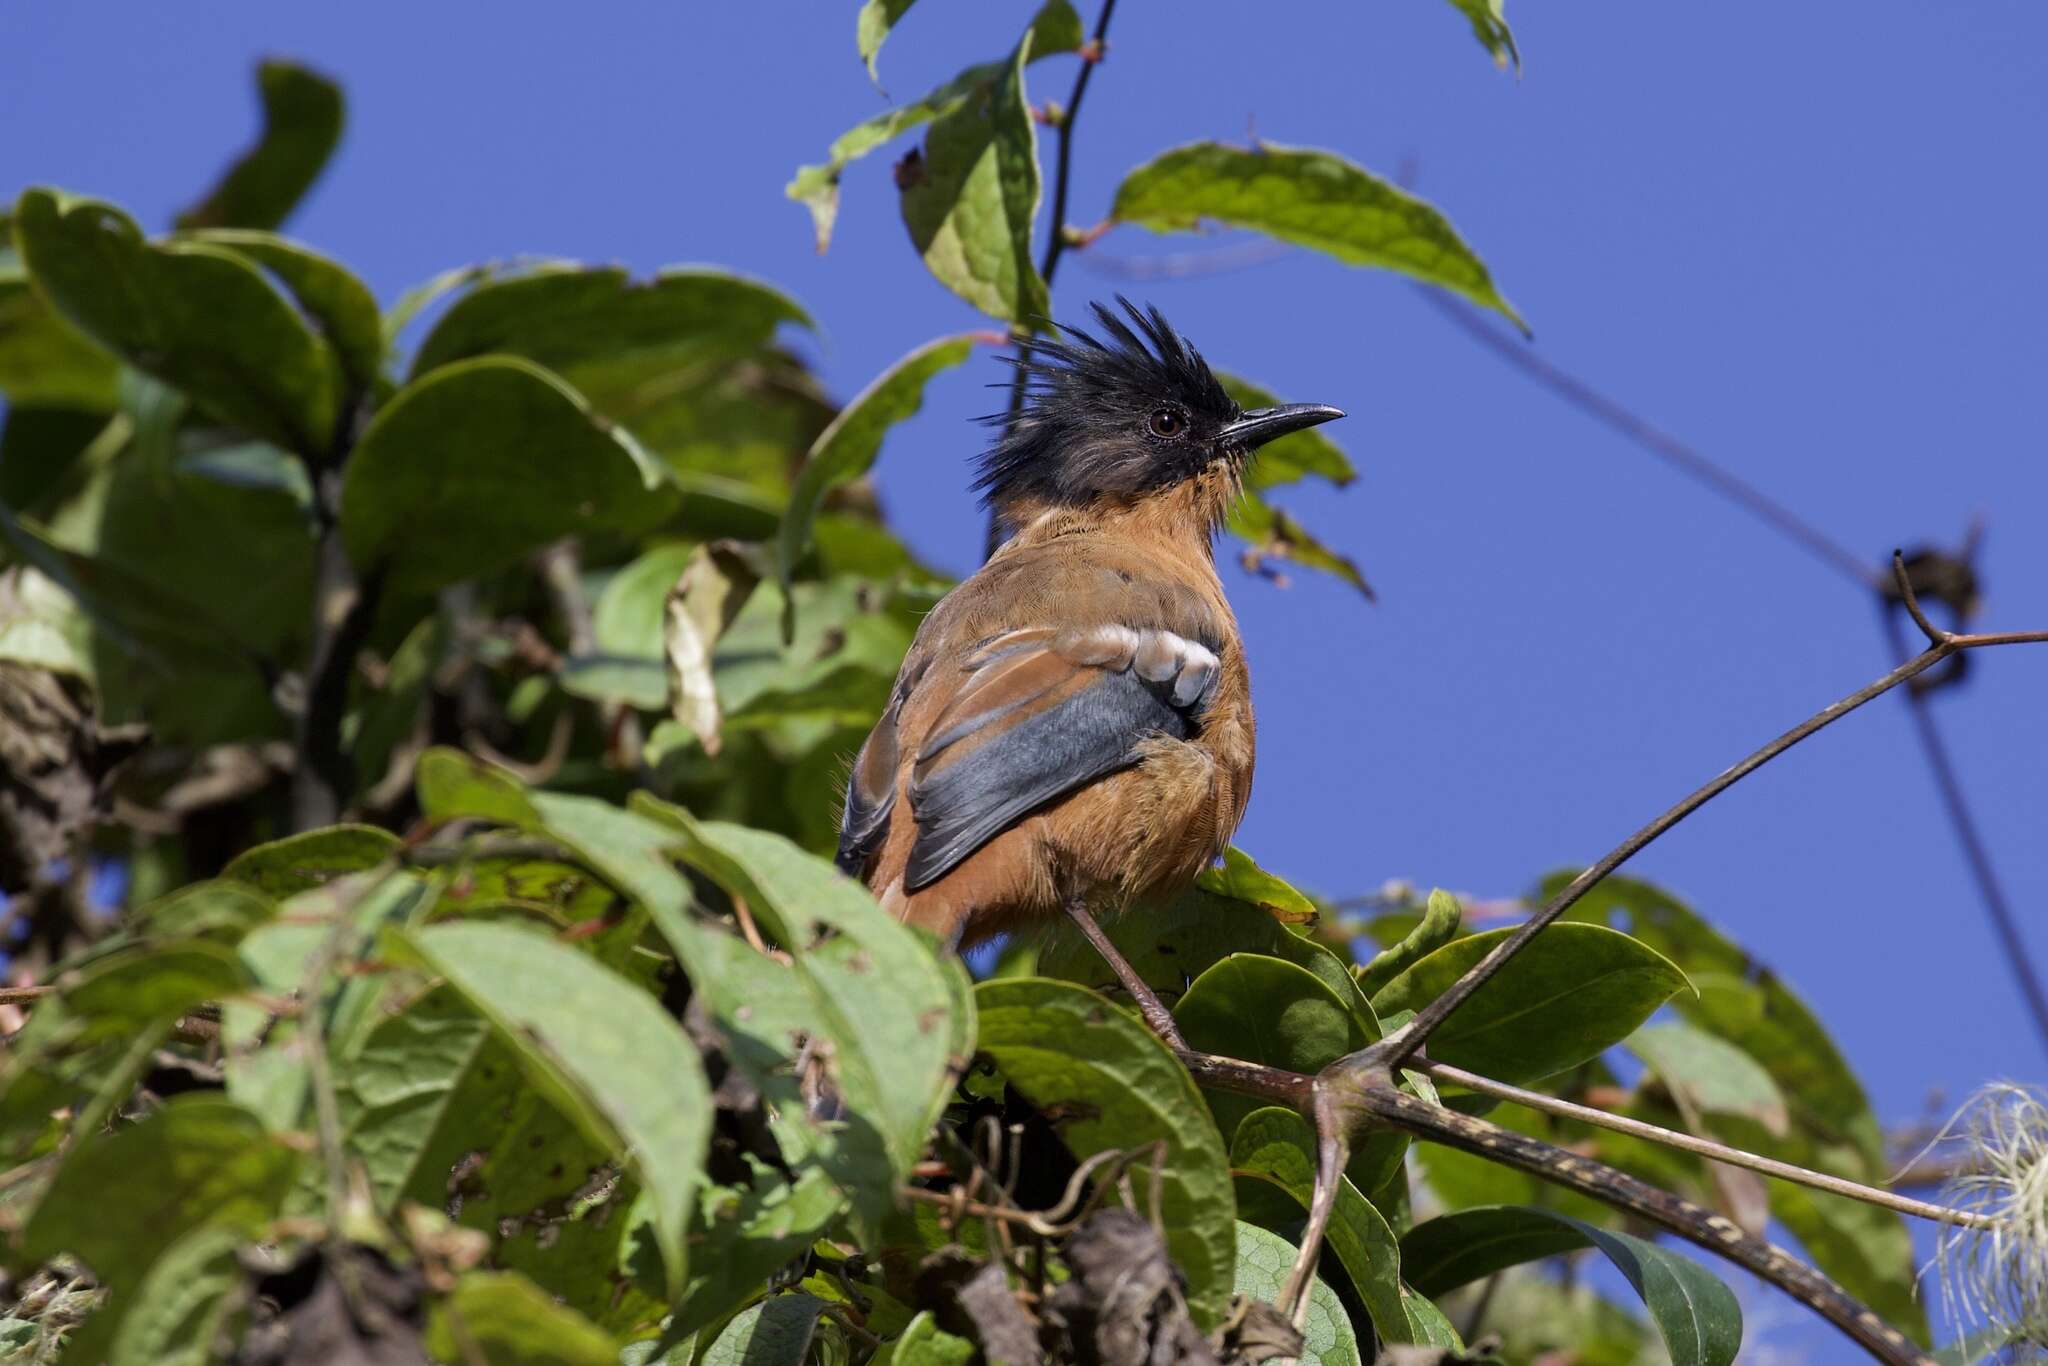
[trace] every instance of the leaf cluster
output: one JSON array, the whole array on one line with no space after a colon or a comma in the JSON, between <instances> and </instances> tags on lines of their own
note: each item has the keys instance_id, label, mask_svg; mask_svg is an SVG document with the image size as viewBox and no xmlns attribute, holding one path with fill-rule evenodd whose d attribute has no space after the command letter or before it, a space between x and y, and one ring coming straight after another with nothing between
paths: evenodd
<instances>
[{"instance_id":1,"label":"leaf cluster","mask_svg":"<svg viewBox=\"0 0 2048 1366\"><path fill-rule=\"evenodd\" d=\"M880 710L918 620L948 585L892 532L869 476L886 438L986 336L935 338L839 404L807 361L811 316L774 285L711 267L654 272L554 261L459 267L386 306L339 262L275 231L318 177L343 125L340 91L303 67L263 66L264 136L164 235L106 201L36 187L19 196L0 240L0 705L9 762L0 789L11 967L36 986L0 1011L0 1252L8 1277L0 1343L34 1361L407 1361L948 1366L986 1360L1363 1362L1399 1346L1460 1360L1477 1285L1498 1280L1516 1307L1483 1320L1517 1357L1568 1347L1593 1360L1732 1361L1741 1319L1725 1286L1612 1211L1473 1157L1376 1134L1348 1167L1301 1336L1269 1311L1302 1235L1316 1141L1300 1115L1198 1087L1079 939L1013 944L979 983L829 865L840 767ZM1440 1061L1866 1180L1883 1158L1864 1092L1799 998L1685 905L1651 886L1613 882L1484 987L1430 1043ZM1437 996L1503 932L1469 933L1449 897L1352 923L1236 850L1174 905L1139 908L1110 932L1197 1048L1306 1073L1375 1040ZM995 59L846 133L790 186L828 241L845 172L885 142L922 130L895 177L910 245L937 281L1002 324L1029 328L1049 297L1033 248L1043 181L1029 77L1047 60L1100 61L1068 0L1050 0ZM1484 266L1436 209L1331 152L1198 143L1132 170L1109 217L1165 233L1217 222L1444 287L1515 318ZM1924 1337L1897 1217L1783 1186L1764 1191L1687 1157L1437 1087L1410 1071L1403 1088L1589 1153L1752 1223L1778 1218L1837 1280ZM1340 449L1308 431L1266 449L1232 528L1254 568L1288 559L1368 589L1362 574L1267 499L1295 481L1355 477ZM1526 1268L1594 1252L1621 1268L1646 1318ZM857 33L869 69L911 0L869 0ZM1497 5L1457 4L1491 52L1520 61ZM1275 396L1232 378L1248 407Z\"/></svg>"}]
</instances>

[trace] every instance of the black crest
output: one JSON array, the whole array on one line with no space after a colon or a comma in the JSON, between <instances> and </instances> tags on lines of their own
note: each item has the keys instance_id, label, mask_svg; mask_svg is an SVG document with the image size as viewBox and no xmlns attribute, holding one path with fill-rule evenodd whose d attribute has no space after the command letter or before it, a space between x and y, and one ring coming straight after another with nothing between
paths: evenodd
<instances>
[{"instance_id":1,"label":"black crest","mask_svg":"<svg viewBox=\"0 0 2048 1366\"><path fill-rule=\"evenodd\" d=\"M1142 310L1118 295L1126 320L1101 302L1091 306L1107 341L1073 326L1057 325L1062 336L1028 341L1016 359L1025 389L1024 404L1015 418L999 413L982 420L1004 431L981 459L976 487L992 507L1027 497L1055 503L1085 503L1099 497L1134 494L1189 478L1219 456L1219 436L1241 413L1201 356L1154 308Z\"/></svg>"}]
</instances>

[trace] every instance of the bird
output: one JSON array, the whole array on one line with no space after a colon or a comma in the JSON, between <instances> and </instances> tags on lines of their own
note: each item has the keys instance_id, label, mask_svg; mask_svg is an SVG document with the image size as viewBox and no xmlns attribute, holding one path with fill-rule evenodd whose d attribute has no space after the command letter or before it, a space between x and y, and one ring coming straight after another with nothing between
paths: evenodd
<instances>
[{"instance_id":1,"label":"bird","mask_svg":"<svg viewBox=\"0 0 2048 1366\"><path fill-rule=\"evenodd\" d=\"M1063 324L1019 345L1020 405L986 419L999 433L980 457L975 487L1009 536L975 573L944 596L921 621L879 719L850 765L836 863L866 884L887 911L956 950L1068 917L1102 954L1157 1031L1171 1020L1102 933L1098 917L1181 893L1226 850L1245 812L1255 767L1255 723L1240 630L1215 568L1214 538L1241 494L1248 461L1267 441L1344 416L1338 408L1308 403L1241 410L1197 350L1158 312L1117 296L1118 309L1092 304L1101 335Z\"/></svg>"}]
</instances>

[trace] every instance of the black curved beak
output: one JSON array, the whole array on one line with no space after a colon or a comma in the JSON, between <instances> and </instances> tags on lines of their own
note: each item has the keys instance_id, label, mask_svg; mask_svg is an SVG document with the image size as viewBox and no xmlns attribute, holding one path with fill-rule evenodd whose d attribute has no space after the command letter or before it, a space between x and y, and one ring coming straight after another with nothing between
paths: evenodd
<instances>
[{"instance_id":1,"label":"black curved beak","mask_svg":"<svg viewBox=\"0 0 2048 1366\"><path fill-rule=\"evenodd\" d=\"M1317 404L1290 404L1244 411L1240 418L1223 429L1221 437L1224 442L1251 451L1279 437L1346 416L1343 411L1332 406Z\"/></svg>"}]
</instances>

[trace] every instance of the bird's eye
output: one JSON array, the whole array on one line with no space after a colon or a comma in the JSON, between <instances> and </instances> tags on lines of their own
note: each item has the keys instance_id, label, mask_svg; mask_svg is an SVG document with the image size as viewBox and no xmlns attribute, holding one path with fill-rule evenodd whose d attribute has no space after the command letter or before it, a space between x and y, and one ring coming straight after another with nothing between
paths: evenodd
<instances>
[{"instance_id":1,"label":"bird's eye","mask_svg":"<svg viewBox=\"0 0 2048 1366\"><path fill-rule=\"evenodd\" d=\"M1178 412L1169 408L1162 408L1153 412L1148 421L1148 430L1155 436L1163 438L1171 438L1182 434L1186 427L1186 419Z\"/></svg>"}]
</instances>

